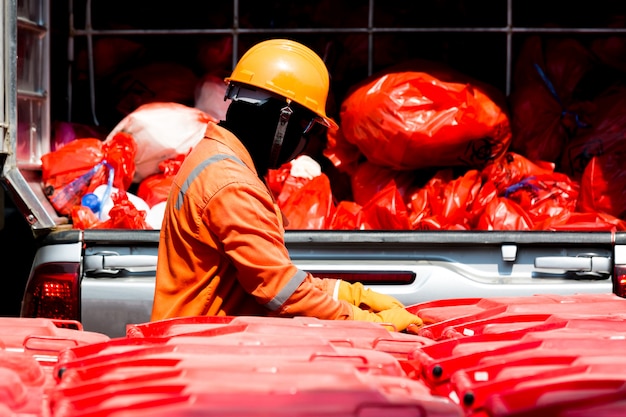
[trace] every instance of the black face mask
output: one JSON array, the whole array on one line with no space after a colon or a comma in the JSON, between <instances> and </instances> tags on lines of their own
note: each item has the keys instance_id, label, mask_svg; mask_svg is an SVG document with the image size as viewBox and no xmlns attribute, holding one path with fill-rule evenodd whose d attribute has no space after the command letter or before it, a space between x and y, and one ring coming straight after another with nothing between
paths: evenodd
<instances>
[{"instance_id":1,"label":"black face mask","mask_svg":"<svg viewBox=\"0 0 626 417\"><path fill-rule=\"evenodd\" d=\"M269 169L277 168L297 156L306 146L307 138L305 131L315 116L312 112L296 104L290 104L291 111L282 143L276 155L272 158L272 150L274 139L282 109L287 105L285 101L271 98L263 102L255 104L236 100L231 102L226 114L226 120L220 122L219 124L230 131L240 139L249 152L254 162L259 176L264 177ZM270 159L275 159L273 163Z\"/></svg>"}]
</instances>

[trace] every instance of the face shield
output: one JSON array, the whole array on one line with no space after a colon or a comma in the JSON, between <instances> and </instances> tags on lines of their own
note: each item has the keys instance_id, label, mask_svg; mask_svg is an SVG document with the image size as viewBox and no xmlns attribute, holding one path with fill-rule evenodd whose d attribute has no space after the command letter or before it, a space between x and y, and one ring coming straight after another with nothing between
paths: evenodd
<instances>
[{"instance_id":1,"label":"face shield","mask_svg":"<svg viewBox=\"0 0 626 417\"><path fill-rule=\"evenodd\" d=\"M226 92L225 99L243 102L259 108L273 100L280 101L284 103L279 113L267 162L268 168L276 168L294 158L304 150L311 135L322 133L326 126L325 120L298 104L264 90L238 84L231 83Z\"/></svg>"}]
</instances>

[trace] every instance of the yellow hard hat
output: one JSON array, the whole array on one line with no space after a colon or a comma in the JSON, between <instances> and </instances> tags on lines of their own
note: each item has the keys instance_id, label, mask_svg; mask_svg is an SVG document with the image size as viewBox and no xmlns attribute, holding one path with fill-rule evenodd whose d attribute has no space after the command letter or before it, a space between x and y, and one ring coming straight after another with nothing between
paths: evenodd
<instances>
[{"instance_id":1,"label":"yellow hard hat","mask_svg":"<svg viewBox=\"0 0 626 417\"><path fill-rule=\"evenodd\" d=\"M321 58L313 51L307 47L295 41L284 39L273 39L257 43L243 55L230 76L224 80L228 83L239 83L254 86L276 94L296 103L310 110L318 116L324 125L336 128L337 124L327 116L325 110L329 87L329 77L327 68Z\"/></svg>"}]
</instances>

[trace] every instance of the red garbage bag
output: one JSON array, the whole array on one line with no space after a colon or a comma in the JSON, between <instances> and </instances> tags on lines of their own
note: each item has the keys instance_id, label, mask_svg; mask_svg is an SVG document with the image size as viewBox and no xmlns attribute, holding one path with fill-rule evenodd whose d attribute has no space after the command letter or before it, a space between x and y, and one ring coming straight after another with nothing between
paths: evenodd
<instances>
[{"instance_id":1,"label":"red garbage bag","mask_svg":"<svg viewBox=\"0 0 626 417\"><path fill-rule=\"evenodd\" d=\"M495 183L491 180L487 180L482 185L476 194L468 210L469 223L470 229L475 229L477 222L491 201L499 196Z\"/></svg>"},{"instance_id":2,"label":"red garbage bag","mask_svg":"<svg viewBox=\"0 0 626 417\"><path fill-rule=\"evenodd\" d=\"M591 49L594 53L602 62L610 67L618 70L622 72L626 72L626 39L618 33L614 35L609 35L605 37L599 36L595 37L591 45Z\"/></svg>"},{"instance_id":3,"label":"red garbage bag","mask_svg":"<svg viewBox=\"0 0 626 417\"><path fill-rule=\"evenodd\" d=\"M278 198L287 179L290 175L291 166L291 162L288 162L275 169L269 169L265 179L268 187L276 199Z\"/></svg>"},{"instance_id":4,"label":"red garbage bag","mask_svg":"<svg viewBox=\"0 0 626 417\"><path fill-rule=\"evenodd\" d=\"M553 224L555 218L563 218L570 213L575 212L579 194L579 184L564 174L556 173L549 174L528 176L521 181L512 185L505 191L504 196L514 201L526 212L533 223L535 230L540 230Z\"/></svg>"},{"instance_id":5,"label":"red garbage bag","mask_svg":"<svg viewBox=\"0 0 626 417\"><path fill-rule=\"evenodd\" d=\"M459 166L480 167L502 155L507 149L511 140L511 131L506 108L499 106L480 86L464 81L445 81L426 72L410 71L398 71L373 77L354 89L342 103L340 113L340 130L347 141L357 146L368 161L397 170L412 170L435 167Z\"/></svg>"},{"instance_id":6,"label":"red garbage bag","mask_svg":"<svg viewBox=\"0 0 626 417\"><path fill-rule=\"evenodd\" d=\"M408 230L410 226L408 211L403 199L393 179L389 184L375 195L367 204L362 207L362 224L361 229L370 230Z\"/></svg>"},{"instance_id":7,"label":"red garbage bag","mask_svg":"<svg viewBox=\"0 0 626 417\"><path fill-rule=\"evenodd\" d=\"M327 143L323 151L323 155L340 171L348 174L353 175L360 163L364 158L358 147L346 140L344 136L341 128L337 129L329 128L326 135Z\"/></svg>"},{"instance_id":8,"label":"red garbage bag","mask_svg":"<svg viewBox=\"0 0 626 417\"><path fill-rule=\"evenodd\" d=\"M144 179L139 185L137 192L137 196L141 198L151 207L152 207L160 202L167 200L174 178L178 172L182 163L187 156L183 154L179 154L177 157L165 160L160 163L159 166L160 173L151 175Z\"/></svg>"},{"instance_id":9,"label":"red garbage bag","mask_svg":"<svg viewBox=\"0 0 626 417\"><path fill-rule=\"evenodd\" d=\"M137 146L134 139L130 134L123 132L118 132L102 143L103 159L107 164L109 168L113 168L114 177L113 182L113 186L122 190L127 190L132 183L135 172L135 158L137 151ZM89 187L89 192L93 192L99 185L106 184L108 180L109 171L104 169L96 174Z\"/></svg>"},{"instance_id":10,"label":"red garbage bag","mask_svg":"<svg viewBox=\"0 0 626 417\"><path fill-rule=\"evenodd\" d=\"M44 192L54 208L61 215L70 215L72 206L79 204L82 197L87 191L92 180L100 168L105 169L99 165L103 159L104 155L101 140L94 138L81 138L68 143L57 150L46 154L41 157L42 165L42 181Z\"/></svg>"},{"instance_id":11,"label":"red garbage bag","mask_svg":"<svg viewBox=\"0 0 626 417\"><path fill-rule=\"evenodd\" d=\"M590 117L590 126L573 139L565 148L560 164L560 171L565 173L575 180L580 180L586 166L594 156L613 153L623 152L625 146L624 137L624 131L626 131L626 86L613 86L593 101L595 107L593 113Z\"/></svg>"},{"instance_id":12,"label":"red garbage bag","mask_svg":"<svg viewBox=\"0 0 626 417\"><path fill-rule=\"evenodd\" d=\"M437 171L433 176L423 187L419 187L408 194L407 200L407 206L410 211L410 221L412 229L421 229L425 226L419 223L437 213L441 213L444 202L442 198L442 190L448 182L453 179L453 171L449 169Z\"/></svg>"},{"instance_id":13,"label":"red garbage bag","mask_svg":"<svg viewBox=\"0 0 626 417\"><path fill-rule=\"evenodd\" d=\"M469 170L463 175L454 180L448 182L442 190L442 205L439 212L434 213L440 215L445 221L447 226L458 225L463 229L469 228L472 221L470 208L482 185L479 170Z\"/></svg>"},{"instance_id":14,"label":"red garbage bag","mask_svg":"<svg viewBox=\"0 0 626 417\"><path fill-rule=\"evenodd\" d=\"M550 92L548 87L540 85L528 85L517 88L510 96L512 119L513 141L510 150L523 155L531 160L540 160L555 162L561 158L564 147L576 134L579 129L587 126L588 113L590 112L590 104L582 102L575 102L565 106Z\"/></svg>"},{"instance_id":15,"label":"red garbage bag","mask_svg":"<svg viewBox=\"0 0 626 417\"><path fill-rule=\"evenodd\" d=\"M94 227L101 222L98 216L88 207L80 205L74 205L71 209L71 217L73 228L81 230L89 229Z\"/></svg>"},{"instance_id":16,"label":"red garbage bag","mask_svg":"<svg viewBox=\"0 0 626 417\"><path fill-rule=\"evenodd\" d=\"M476 225L475 230L514 230L521 231L534 229L532 221L526 212L516 203L512 200L505 197L496 197L488 203L484 211L478 220Z\"/></svg>"},{"instance_id":17,"label":"red garbage bag","mask_svg":"<svg viewBox=\"0 0 626 417\"><path fill-rule=\"evenodd\" d=\"M626 221L617 218L605 213L587 213L575 212L561 218L554 218L551 224L545 226L545 230L562 231L626 231Z\"/></svg>"},{"instance_id":18,"label":"red garbage bag","mask_svg":"<svg viewBox=\"0 0 626 417\"><path fill-rule=\"evenodd\" d=\"M132 202L128 198L127 193L123 190L121 190L117 193L113 193L111 196L114 205L108 212L110 218L91 227L98 229L130 229L143 230L152 229L152 227L146 222L147 212L143 210L138 210Z\"/></svg>"},{"instance_id":19,"label":"red garbage bag","mask_svg":"<svg viewBox=\"0 0 626 417\"><path fill-rule=\"evenodd\" d=\"M123 190L110 195L114 205L109 211L109 218L103 221L89 208L85 206L76 205L71 208L71 214L73 227L81 230L90 229L122 229L145 230L153 228L146 222L147 212L143 210L138 210L132 202L128 198L128 194Z\"/></svg>"},{"instance_id":20,"label":"red garbage bag","mask_svg":"<svg viewBox=\"0 0 626 417\"><path fill-rule=\"evenodd\" d=\"M362 206L352 201L344 200L338 203L335 211L330 222L329 229L334 230L357 230L361 228L362 222Z\"/></svg>"},{"instance_id":21,"label":"red garbage bag","mask_svg":"<svg viewBox=\"0 0 626 417\"><path fill-rule=\"evenodd\" d=\"M288 197L280 207L289 222L285 226L286 229L301 229L314 230L327 229L331 221L335 208L329 180L325 173L306 181L303 185L288 195Z\"/></svg>"},{"instance_id":22,"label":"red garbage bag","mask_svg":"<svg viewBox=\"0 0 626 417\"><path fill-rule=\"evenodd\" d=\"M45 154L41 157L42 167L42 181L57 184L65 184L89 171L103 159L102 141L96 138L79 138L66 144L55 151Z\"/></svg>"},{"instance_id":23,"label":"red garbage bag","mask_svg":"<svg viewBox=\"0 0 626 417\"><path fill-rule=\"evenodd\" d=\"M528 176L551 174L554 172L555 167L554 163L537 160L533 161L515 152L508 152L501 158L488 165L482 170L481 174L484 181L490 181L494 183L501 196L511 186L518 183Z\"/></svg>"},{"instance_id":24,"label":"red garbage bag","mask_svg":"<svg viewBox=\"0 0 626 417\"><path fill-rule=\"evenodd\" d=\"M422 189L415 192L409 197L409 202L411 225L412 229L453 229L466 230L471 228L473 214L471 207L481 188L482 182L479 170L468 170L463 174L454 178L451 170L443 170L436 174Z\"/></svg>"},{"instance_id":25,"label":"red garbage bag","mask_svg":"<svg viewBox=\"0 0 626 417\"><path fill-rule=\"evenodd\" d=\"M513 136L511 150L519 153L532 160L558 161L566 144L576 135L578 129L585 126L590 104L577 100L574 93L585 76L591 72L594 67L594 58L590 51L580 42L572 38L558 38L546 39L539 36L532 36L525 41L518 56L514 72L514 88L510 95Z\"/></svg>"},{"instance_id":26,"label":"red garbage bag","mask_svg":"<svg viewBox=\"0 0 626 417\"><path fill-rule=\"evenodd\" d=\"M581 190L578 202L578 209L582 212L601 212L626 220L626 143L623 151L618 153L610 153L593 157L586 167L581 180Z\"/></svg>"},{"instance_id":27,"label":"red garbage bag","mask_svg":"<svg viewBox=\"0 0 626 417\"><path fill-rule=\"evenodd\" d=\"M547 38L538 35L527 38L517 57L513 80L515 89L527 85L539 85L545 87L545 80L536 69L535 65L539 66L553 85L556 95L565 103L569 103L581 81L594 67L595 58L591 52L578 40L571 38Z\"/></svg>"},{"instance_id":28,"label":"red garbage bag","mask_svg":"<svg viewBox=\"0 0 626 417\"><path fill-rule=\"evenodd\" d=\"M415 177L414 173L410 171L398 171L377 165L368 161L364 161L357 167L355 172L351 177L351 185L353 200L360 205L365 205L380 191L388 185L390 181L394 181L401 195L404 196Z\"/></svg>"}]
</instances>

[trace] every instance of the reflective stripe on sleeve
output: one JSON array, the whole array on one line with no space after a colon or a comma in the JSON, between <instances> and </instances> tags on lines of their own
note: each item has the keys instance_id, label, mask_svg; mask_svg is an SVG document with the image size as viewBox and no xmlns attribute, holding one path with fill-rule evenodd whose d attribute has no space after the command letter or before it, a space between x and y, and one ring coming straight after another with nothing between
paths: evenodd
<instances>
[{"instance_id":1,"label":"reflective stripe on sleeve","mask_svg":"<svg viewBox=\"0 0 626 417\"><path fill-rule=\"evenodd\" d=\"M274 311L280 308L285 302L296 290L304 280L308 274L300 269L298 269L296 273L284 287L280 291L274 298L264 305L271 311Z\"/></svg>"},{"instance_id":2,"label":"reflective stripe on sleeve","mask_svg":"<svg viewBox=\"0 0 626 417\"><path fill-rule=\"evenodd\" d=\"M244 166L246 165L238 158L232 155L224 154L217 154L212 156L198 165L193 170L189 175L183 184L177 198L175 207L178 211L182 207L184 196L190 187L193 182L200 174L205 168L214 163L224 160L229 159L234 161Z\"/></svg>"}]
</instances>

